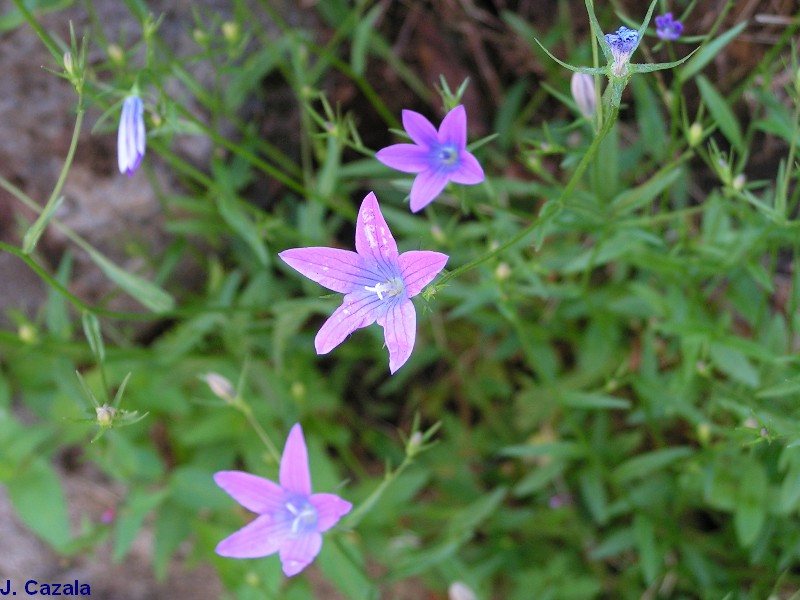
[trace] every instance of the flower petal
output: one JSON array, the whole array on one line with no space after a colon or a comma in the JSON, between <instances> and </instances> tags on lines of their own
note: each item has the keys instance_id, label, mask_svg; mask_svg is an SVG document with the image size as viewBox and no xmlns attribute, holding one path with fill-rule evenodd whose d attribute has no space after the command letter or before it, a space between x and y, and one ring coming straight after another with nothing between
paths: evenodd
<instances>
[{"instance_id":1,"label":"flower petal","mask_svg":"<svg viewBox=\"0 0 800 600\"><path fill-rule=\"evenodd\" d=\"M285 445L280 465L280 486L290 493L306 496L311 495L311 482L308 459L307 449L300 424L296 423L291 429Z\"/></svg>"},{"instance_id":2,"label":"flower petal","mask_svg":"<svg viewBox=\"0 0 800 600\"><path fill-rule=\"evenodd\" d=\"M459 150L465 147L467 138L466 131L467 126L466 119L466 112L463 105L458 105L448 112L441 124L438 133L438 142L441 144L448 144L455 145Z\"/></svg>"},{"instance_id":3,"label":"flower petal","mask_svg":"<svg viewBox=\"0 0 800 600\"><path fill-rule=\"evenodd\" d=\"M417 212L426 206L436 198L442 191L449 180L448 175L440 170L435 171L431 170L420 173L415 179L410 192L410 208L412 212Z\"/></svg>"},{"instance_id":4,"label":"flower petal","mask_svg":"<svg viewBox=\"0 0 800 600\"><path fill-rule=\"evenodd\" d=\"M426 285L431 282L444 267L449 257L445 254L432 251L409 251L399 255L399 261L402 277L408 298L418 295Z\"/></svg>"},{"instance_id":5,"label":"flower petal","mask_svg":"<svg viewBox=\"0 0 800 600\"><path fill-rule=\"evenodd\" d=\"M347 250L323 247L289 249L279 253L279 257L291 267L310 279L331 290L342 293L348 293L366 286L374 285L375 280L380 280L381 276L375 269L371 269L367 261L357 253Z\"/></svg>"},{"instance_id":6,"label":"flower petal","mask_svg":"<svg viewBox=\"0 0 800 600\"><path fill-rule=\"evenodd\" d=\"M378 319L378 324L384 327L384 335L390 358L389 362L390 372L395 373L409 358L414 346L416 331L416 313L412 302L407 299L397 303L388 310L385 315Z\"/></svg>"},{"instance_id":7,"label":"flower petal","mask_svg":"<svg viewBox=\"0 0 800 600\"><path fill-rule=\"evenodd\" d=\"M376 154L376 158L381 162L389 167L403 172L418 173L427 169L431 168L430 150L418 145L410 144L396 144L379 150Z\"/></svg>"},{"instance_id":8,"label":"flower petal","mask_svg":"<svg viewBox=\"0 0 800 600\"><path fill-rule=\"evenodd\" d=\"M415 143L425 148L429 148L437 143L438 136L437 131L430 121L421 114L411 110L402 110L402 120L404 129Z\"/></svg>"},{"instance_id":9,"label":"flower petal","mask_svg":"<svg viewBox=\"0 0 800 600\"><path fill-rule=\"evenodd\" d=\"M366 259L376 264L388 265L394 265L398 254L397 245L380 210L375 194L371 191L363 200L357 219L355 243L357 252Z\"/></svg>"},{"instance_id":10,"label":"flower petal","mask_svg":"<svg viewBox=\"0 0 800 600\"><path fill-rule=\"evenodd\" d=\"M318 519L317 523L317 527L320 532L326 531L335 525L345 514L349 513L352 508L352 504L345 500L334 494L321 493L312 495L309 500L316 510Z\"/></svg>"},{"instance_id":11,"label":"flower petal","mask_svg":"<svg viewBox=\"0 0 800 600\"><path fill-rule=\"evenodd\" d=\"M476 184L485 180L485 174L480 164L473 154L463 149L459 156L459 167L449 173L449 179L455 183L462 184Z\"/></svg>"},{"instance_id":12,"label":"flower petal","mask_svg":"<svg viewBox=\"0 0 800 600\"><path fill-rule=\"evenodd\" d=\"M280 557L285 575L289 577L296 575L311 563L321 550L322 542L322 537L320 533L316 532L312 532L307 534L286 538L280 548Z\"/></svg>"},{"instance_id":13,"label":"flower petal","mask_svg":"<svg viewBox=\"0 0 800 600\"><path fill-rule=\"evenodd\" d=\"M233 558L255 558L269 555L278 551L291 531L289 522L278 523L273 521L270 515L262 515L241 529L224 539L217 545L215 552L221 556Z\"/></svg>"},{"instance_id":14,"label":"flower petal","mask_svg":"<svg viewBox=\"0 0 800 600\"><path fill-rule=\"evenodd\" d=\"M318 354L326 354L341 343L349 335L357 329L365 327L373 323L385 310L385 303L373 292L362 290L346 295L341 306L335 311L321 327L315 338L315 347Z\"/></svg>"},{"instance_id":15,"label":"flower petal","mask_svg":"<svg viewBox=\"0 0 800 600\"><path fill-rule=\"evenodd\" d=\"M226 492L245 508L259 514L268 514L280 509L283 505L284 490L279 485L271 481L252 474L240 471L221 471L214 474L214 481Z\"/></svg>"}]
</instances>

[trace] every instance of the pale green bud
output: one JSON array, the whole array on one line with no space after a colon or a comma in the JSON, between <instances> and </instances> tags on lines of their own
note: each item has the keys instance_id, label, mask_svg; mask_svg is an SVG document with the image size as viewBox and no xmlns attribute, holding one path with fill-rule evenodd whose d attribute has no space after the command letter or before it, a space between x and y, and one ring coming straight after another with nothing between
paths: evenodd
<instances>
[{"instance_id":1,"label":"pale green bud","mask_svg":"<svg viewBox=\"0 0 800 600\"><path fill-rule=\"evenodd\" d=\"M107 48L107 53L111 61L119 65L124 62L124 54L122 50L118 45L114 44L110 44Z\"/></svg>"},{"instance_id":2,"label":"pale green bud","mask_svg":"<svg viewBox=\"0 0 800 600\"><path fill-rule=\"evenodd\" d=\"M694 122L689 129L688 136L688 140L690 147L694 147L701 142L704 134L703 128L700 123Z\"/></svg>"},{"instance_id":3,"label":"pale green bud","mask_svg":"<svg viewBox=\"0 0 800 600\"><path fill-rule=\"evenodd\" d=\"M74 64L72 55L69 51L64 54L63 58L63 62L66 73L73 77L74 73Z\"/></svg>"},{"instance_id":4,"label":"pale green bud","mask_svg":"<svg viewBox=\"0 0 800 600\"><path fill-rule=\"evenodd\" d=\"M223 36L228 43L233 44L238 40L240 31L239 25L236 23L231 21L227 21L222 24L221 29Z\"/></svg>"}]
</instances>

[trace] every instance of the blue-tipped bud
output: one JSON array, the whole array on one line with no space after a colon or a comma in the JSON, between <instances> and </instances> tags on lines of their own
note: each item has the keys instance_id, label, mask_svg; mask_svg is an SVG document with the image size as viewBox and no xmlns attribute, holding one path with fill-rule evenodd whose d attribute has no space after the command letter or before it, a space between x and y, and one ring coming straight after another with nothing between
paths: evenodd
<instances>
[{"instance_id":1,"label":"blue-tipped bud","mask_svg":"<svg viewBox=\"0 0 800 600\"><path fill-rule=\"evenodd\" d=\"M138 167L145 154L146 137L143 116L143 102L138 96L128 96L123 104L118 132L118 163L120 172L132 176Z\"/></svg>"},{"instance_id":2,"label":"blue-tipped bud","mask_svg":"<svg viewBox=\"0 0 800 600\"><path fill-rule=\"evenodd\" d=\"M637 31L622 26L614 33L604 35L610 47L613 58L612 73L617 77L624 77L627 73L627 66L632 52L638 43L639 36Z\"/></svg>"}]
</instances>

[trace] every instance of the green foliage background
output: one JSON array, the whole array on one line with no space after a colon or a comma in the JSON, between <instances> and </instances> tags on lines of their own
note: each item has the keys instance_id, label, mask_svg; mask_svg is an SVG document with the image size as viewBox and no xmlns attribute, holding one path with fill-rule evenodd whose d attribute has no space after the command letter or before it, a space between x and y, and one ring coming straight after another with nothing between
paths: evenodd
<instances>
[{"instance_id":1,"label":"green foliage background","mask_svg":"<svg viewBox=\"0 0 800 600\"><path fill-rule=\"evenodd\" d=\"M0 245L40 274L51 286L47 303L33 316L11 313L16 325L0 332L0 477L22 522L63 554L84 552L110 538L114 559L123 560L148 517L154 526L153 569L163 578L168 560L185 539L192 542L192 559L213 562L231 598L314 598L309 578L283 579L277 557L239 562L214 556L214 545L250 519L212 481L213 472L234 467L275 479L278 468L247 416L251 414L279 448L293 422L304 423L315 491L335 491L359 507L380 486L386 467L394 478L360 522L330 533L316 565L346 599L391 597L398 583L411 580L442 597L451 581L465 581L479 597L515 600L589 598L791 598L800 586L800 449L798 330L798 143L800 95L794 16L744 80L721 90L712 79L712 66L752 24L732 20L729 1L709 29L669 46L648 35L632 60L643 63L695 55L673 70L632 76L618 121L568 195L564 190L598 130L573 108L568 72L545 56L533 38L571 64L593 64L588 19L578 24L562 19L543 32L511 10L496 15L528 47L542 74L538 80L506 81L496 110L483 115L494 135L472 145L488 175L482 186L453 186L425 212L412 216L404 202L411 180L378 164L367 139L393 143L402 105L384 92L376 73L392 73L434 123L458 100L446 89L440 102L433 86L392 50L398 33L387 18L407 10L382 3L326 0L312 7L315 27L290 26L270 2L232 2L230 20L199 7L185 32L197 41L194 55L175 57L144 2L126 1L142 37L124 42L77 30L71 53L79 58L82 35L107 58L86 68L81 102L116 119L119 102L136 80L148 107L148 152L140 178L157 186L148 162L166 163L180 178L182 193L158 192L171 242L140 274L123 271L81 240L73 251L87 253L118 289L140 300L147 312L123 315L69 294L71 254L53 272L20 242ZM380 328L361 329L327 357L315 356L312 336L341 300L287 269L275 256L285 248L318 245L351 248L356 209L367 191L374 190L401 248L447 252L451 271L487 254L535 223L519 243L418 299L418 340L409 364L390 377ZM80 533L71 529L53 458L72 447L126 490L112 526L86 521ZM288 146L243 117L247 102L272 102L270 81L289 91L299 127ZM95 414L85 389L109 403L128 374L119 418L145 418L125 428L75 420ZM435 444L397 474L416 414L424 429L441 422ZM0 20L3 28L32 27L43 9L60 10L62 3L16 1ZM206 136L214 146L208 165L194 165L172 150L175 137ZM240 409L213 395L200 375L220 372L238 387ZM745 177L767 138L785 150L766 175ZM174 277L187 259L200 266L196 288L182 289ZM598 20L608 32L618 27L622 7L597 3ZM353 107L338 106L327 99L336 83L355 89ZM53 53L56 73L70 42L39 30ZM703 10L697 3L675 2L669 7L689 25ZM200 63L214 68L214 86L205 88L193 73ZM134 324L155 323L153 339L135 339ZM46 199L29 199L3 179L21 202L43 206ZM362 131L362 124L379 122L381 133ZM202 117L187 110L187 98L203 109ZM471 82L463 97L486 93ZM56 227L57 212L39 225Z\"/></svg>"}]
</instances>

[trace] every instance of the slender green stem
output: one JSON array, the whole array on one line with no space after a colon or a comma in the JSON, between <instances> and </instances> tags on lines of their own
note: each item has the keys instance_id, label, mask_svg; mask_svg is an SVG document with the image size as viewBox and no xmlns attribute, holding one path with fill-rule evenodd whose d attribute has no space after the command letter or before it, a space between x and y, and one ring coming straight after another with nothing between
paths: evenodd
<instances>
[{"instance_id":1,"label":"slender green stem","mask_svg":"<svg viewBox=\"0 0 800 600\"><path fill-rule=\"evenodd\" d=\"M276 447L269 436L260 424L253 413L251 406L240 396L233 400L233 404L245 417L258 436L265 445L277 464L280 464L281 456Z\"/></svg>"},{"instance_id":2,"label":"slender green stem","mask_svg":"<svg viewBox=\"0 0 800 600\"><path fill-rule=\"evenodd\" d=\"M78 91L78 97L77 116L69 148L61 172L52 192L41 214L46 214L50 212L53 205L57 200L65 182L72 164L77 147L82 125L84 114L82 91Z\"/></svg>"},{"instance_id":3,"label":"slender green stem","mask_svg":"<svg viewBox=\"0 0 800 600\"><path fill-rule=\"evenodd\" d=\"M594 139L580 161L557 201L555 210L550 211L548 215L531 223L507 241L488 253L446 274L436 283L437 287L445 284L452 279L498 256L532 233L538 227L543 227L556 216L564 206L567 199L573 191L584 172L597 153L601 143L611 130L616 121L618 113L618 108L613 106L599 133Z\"/></svg>"},{"instance_id":4,"label":"slender green stem","mask_svg":"<svg viewBox=\"0 0 800 600\"><path fill-rule=\"evenodd\" d=\"M383 480L367 498L347 518L343 526L351 529L356 527L361 520L374 506L392 483L412 464L413 460L411 456L406 455L402 463L393 471L388 471Z\"/></svg>"}]
</instances>

